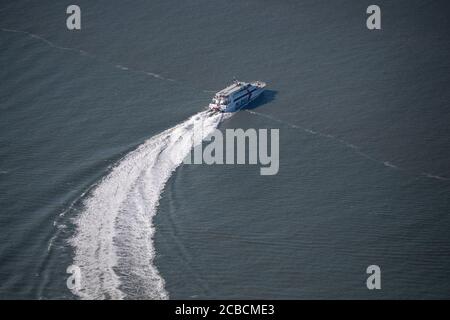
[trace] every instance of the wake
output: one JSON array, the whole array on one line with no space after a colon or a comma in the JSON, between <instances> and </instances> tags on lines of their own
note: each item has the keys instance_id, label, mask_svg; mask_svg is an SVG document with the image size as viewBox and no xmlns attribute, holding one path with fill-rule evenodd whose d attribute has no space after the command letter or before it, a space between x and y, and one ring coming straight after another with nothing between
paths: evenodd
<instances>
[{"instance_id":1,"label":"wake","mask_svg":"<svg viewBox=\"0 0 450 320\"><path fill-rule=\"evenodd\" d=\"M22 34L32 39L38 40L48 46L48 47L62 51L72 52L72 53L100 61L111 66L112 67L122 71L130 72L147 76L155 78L160 80L172 82L177 81L174 79L168 78L156 73L150 72L144 70L140 70L130 67L119 64L115 64L107 60L93 54L84 50L71 47L67 47L59 45L51 41L44 37L27 31L12 29L4 28L0 28L0 31L11 33Z\"/></svg>"},{"instance_id":2,"label":"wake","mask_svg":"<svg viewBox=\"0 0 450 320\"><path fill-rule=\"evenodd\" d=\"M75 219L76 235L70 240L75 252L73 264L81 268L82 280L81 290L72 292L83 299L168 299L168 294L164 287L164 281L153 263L155 252L153 241L154 230L152 219L156 213L161 193L172 172L181 164L192 148L197 145L215 129L223 118L222 114L208 116L206 110L191 117L187 120L149 139L122 159L118 163L84 199L82 213ZM194 130L201 130L194 134Z\"/></svg>"},{"instance_id":3,"label":"wake","mask_svg":"<svg viewBox=\"0 0 450 320\"><path fill-rule=\"evenodd\" d=\"M245 110L251 114L265 118L279 123L294 129L298 129L310 135L317 136L323 138L332 140L338 143L351 150L360 156L365 158L371 161L382 165L388 168L400 171L409 172L409 173L418 177L423 177L436 180L445 181L450 181L450 178L445 177L425 172L412 172L397 165L391 162L378 159L361 150L361 148L342 139L333 135L324 133L318 131L303 127L299 125L290 123L276 118L269 115L257 112L250 110Z\"/></svg>"}]
</instances>

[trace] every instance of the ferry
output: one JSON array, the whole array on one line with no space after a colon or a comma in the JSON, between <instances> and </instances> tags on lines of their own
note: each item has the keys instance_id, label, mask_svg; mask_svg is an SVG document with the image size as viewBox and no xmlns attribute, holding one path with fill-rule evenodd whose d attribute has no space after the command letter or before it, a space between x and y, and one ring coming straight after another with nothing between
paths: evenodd
<instances>
[{"instance_id":1,"label":"ferry","mask_svg":"<svg viewBox=\"0 0 450 320\"><path fill-rule=\"evenodd\" d=\"M266 83L261 81L256 81L248 83L235 80L233 83L224 89L216 93L209 105L209 110L216 112L235 112L243 108L249 103L257 98L264 90Z\"/></svg>"}]
</instances>

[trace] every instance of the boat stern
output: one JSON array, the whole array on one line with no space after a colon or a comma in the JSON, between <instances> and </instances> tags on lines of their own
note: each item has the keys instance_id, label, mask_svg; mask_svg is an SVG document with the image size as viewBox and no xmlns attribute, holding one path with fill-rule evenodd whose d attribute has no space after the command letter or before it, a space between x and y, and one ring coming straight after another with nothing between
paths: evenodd
<instances>
[{"instance_id":1,"label":"boat stern","mask_svg":"<svg viewBox=\"0 0 450 320\"><path fill-rule=\"evenodd\" d=\"M208 108L210 109L208 110L217 111L221 111L223 110L225 106L217 104L211 103L210 103Z\"/></svg>"}]
</instances>

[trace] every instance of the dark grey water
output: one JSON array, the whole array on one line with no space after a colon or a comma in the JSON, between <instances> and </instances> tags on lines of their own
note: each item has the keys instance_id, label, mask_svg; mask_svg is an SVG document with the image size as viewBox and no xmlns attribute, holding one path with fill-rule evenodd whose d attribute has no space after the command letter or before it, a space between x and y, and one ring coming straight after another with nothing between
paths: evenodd
<instances>
[{"instance_id":1,"label":"dark grey water","mask_svg":"<svg viewBox=\"0 0 450 320\"><path fill-rule=\"evenodd\" d=\"M367 2L351 1L98 1L81 1L82 31L70 32L65 27L67 1L2 1L0 8L0 298L60 299L65 298L341 298L449 298L450 240L450 166L450 114L449 7L446 1L376 1L382 10L382 31L368 31L365 25ZM220 124L220 128L280 128L280 172L274 176L260 176L258 166L181 165L174 172L177 156L186 148L175 139L188 133L194 118L208 103L214 91L223 88L232 78L267 81L271 90L250 110L239 112ZM66 268L74 263L82 268L85 288L76 296L66 286ZM374 263L382 269L382 291L367 291L365 269Z\"/></svg>"}]
</instances>

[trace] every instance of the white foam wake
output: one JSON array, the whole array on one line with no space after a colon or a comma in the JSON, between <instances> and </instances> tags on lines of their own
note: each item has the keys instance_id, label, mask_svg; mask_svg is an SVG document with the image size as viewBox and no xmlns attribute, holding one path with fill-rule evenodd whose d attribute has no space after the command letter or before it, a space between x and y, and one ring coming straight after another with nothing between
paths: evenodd
<instances>
[{"instance_id":1,"label":"white foam wake","mask_svg":"<svg viewBox=\"0 0 450 320\"><path fill-rule=\"evenodd\" d=\"M185 121L151 138L124 157L98 185L94 188L83 202L83 211L75 220L77 231L71 242L75 249L74 264L80 267L82 276L81 289L73 292L84 299L122 299L126 298L165 299L169 297L164 287L164 281L153 263L155 252L153 241L154 230L152 219L156 212L161 193L172 172L181 164L192 148L213 131L221 121L221 115L208 116L204 110ZM194 129L202 131L194 134Z\"/></svg>"}]
</instances>

